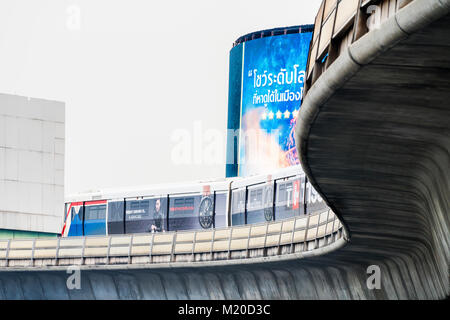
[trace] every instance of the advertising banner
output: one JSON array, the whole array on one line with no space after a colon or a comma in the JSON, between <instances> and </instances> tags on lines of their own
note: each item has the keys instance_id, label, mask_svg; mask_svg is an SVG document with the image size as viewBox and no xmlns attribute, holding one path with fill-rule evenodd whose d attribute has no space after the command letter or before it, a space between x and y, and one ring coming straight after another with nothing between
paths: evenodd
<instances>
[{"instance_id":1,"label":"advertising banner","mask_svg":"<svg viewBox=\"0 0 450 320\"><path fill-rule=\"evenodd\" d=\"M310 32L271 36L245 42L232 49L242 51L242 64L240 108L240 129L238 159L238 176L244 176L271 172L277 169L299 164L295 143L294 132L295 125L303 94L303 90L308 53L311 36Z\"/></svg>"},{"instance_id":2,"label":"advertising banner","mask_svg":"<svg viewBox=\"0 0 450 320\"><path fill-rule=\"evenodd\" d=\"M162 196L155 198L149 198L141 200L126 200L125 223L126 223L125 227L126 233L137 233L158 232L162 232L166 230L166 216L167 198Z\"/></svg>"}]
</instances>

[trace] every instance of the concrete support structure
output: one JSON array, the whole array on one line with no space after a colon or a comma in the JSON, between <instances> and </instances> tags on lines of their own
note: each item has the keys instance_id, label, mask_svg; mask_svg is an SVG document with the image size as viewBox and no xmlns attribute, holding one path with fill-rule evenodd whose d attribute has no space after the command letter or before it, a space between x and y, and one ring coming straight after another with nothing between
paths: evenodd
<instances>
[{"instance_id":1,"label":"concrete support structure","mask_svg":"<svg viewBox=\"0 0 450 320\"><path fill-rule=\"evenodd\" d=\"M406 5L393 16L343 50L317 79L313 79L304 101L297 126L297 143L303 168L311 182L349 230L350 244L340 252L341 262L359 266L374 264L381 266L382 274L388 272L390 277L383 281L386 296L396 295L400 298L441 299L449 295L450 225L450 125L450 36L450 0L415 0Z\"/></svg>"}]
</instances>

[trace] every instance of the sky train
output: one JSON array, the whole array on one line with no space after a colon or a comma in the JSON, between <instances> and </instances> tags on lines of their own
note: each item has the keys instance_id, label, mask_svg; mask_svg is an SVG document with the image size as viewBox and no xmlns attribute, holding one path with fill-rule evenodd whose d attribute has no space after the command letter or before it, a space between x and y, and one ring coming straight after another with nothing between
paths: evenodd
<instances>
[{"instance_id":1,"label":"sky train","mask_svg":"<svg viewBox=\"0 0 450 320\"><path fill-rule=\"evenodd\" d=\"M327 210L327 205L308 181L300 165L282 169L270 175L258 175L245 178L237 177L216 181L176 184L156 185L148 187L134 188L79 194L67 197L65 203L65 220L61 235L65 237L99 235L195 230L250 224L286 219L293 217Z\"/></svg>"}]
</instances>

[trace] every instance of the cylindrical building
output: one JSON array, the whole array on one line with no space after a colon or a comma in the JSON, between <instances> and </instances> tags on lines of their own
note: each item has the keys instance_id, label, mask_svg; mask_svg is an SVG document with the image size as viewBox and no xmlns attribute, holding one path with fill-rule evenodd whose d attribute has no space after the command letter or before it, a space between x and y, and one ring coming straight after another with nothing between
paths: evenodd
<instances>
[{"instance_id":1,"label":"cylindrical building","mask_svg":"<svg viewBox=\"0 0 450 320\"><path fill-rule=\"evenodd\" d=\"M226 177L245 176L270 172L280 168L298 164L298 158L295 146L294 131L297 114L299 110L303 93L303 87L310 43L314 25L303 25L265 30L251 33L238 38L234 43L230 53L229 81L227 154Z\"/></svg>"}]
</instances>

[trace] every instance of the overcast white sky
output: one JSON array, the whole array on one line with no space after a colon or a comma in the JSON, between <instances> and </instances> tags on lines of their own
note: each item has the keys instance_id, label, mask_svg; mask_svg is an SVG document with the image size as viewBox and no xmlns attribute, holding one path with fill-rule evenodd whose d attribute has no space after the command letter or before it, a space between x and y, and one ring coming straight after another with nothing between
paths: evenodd
<instances>
[{"instance_id":1,"label":"overcast white sky","mask_svg":"<svg viewBox=\"0 0 450 320\"><path fill-rule=\"evenodd\" d=\"M194 134L194 126L201 127L202 132L215 129L225 134L227 119L228 74L229 54L232 44L239 36L263 29L313 23L321 0L168 0L161 1L135 0L87 0L83 1L43 0L0 0L0 92L62 101L66 103L66 151L65 174L66 194L109 187L118 187L225 177L225 150L220 164L175 164L171 155L176 142L170 139L176 130L183 129ZM80 12L79 25L75 17Z\"/></svg>"}]
</instances>

